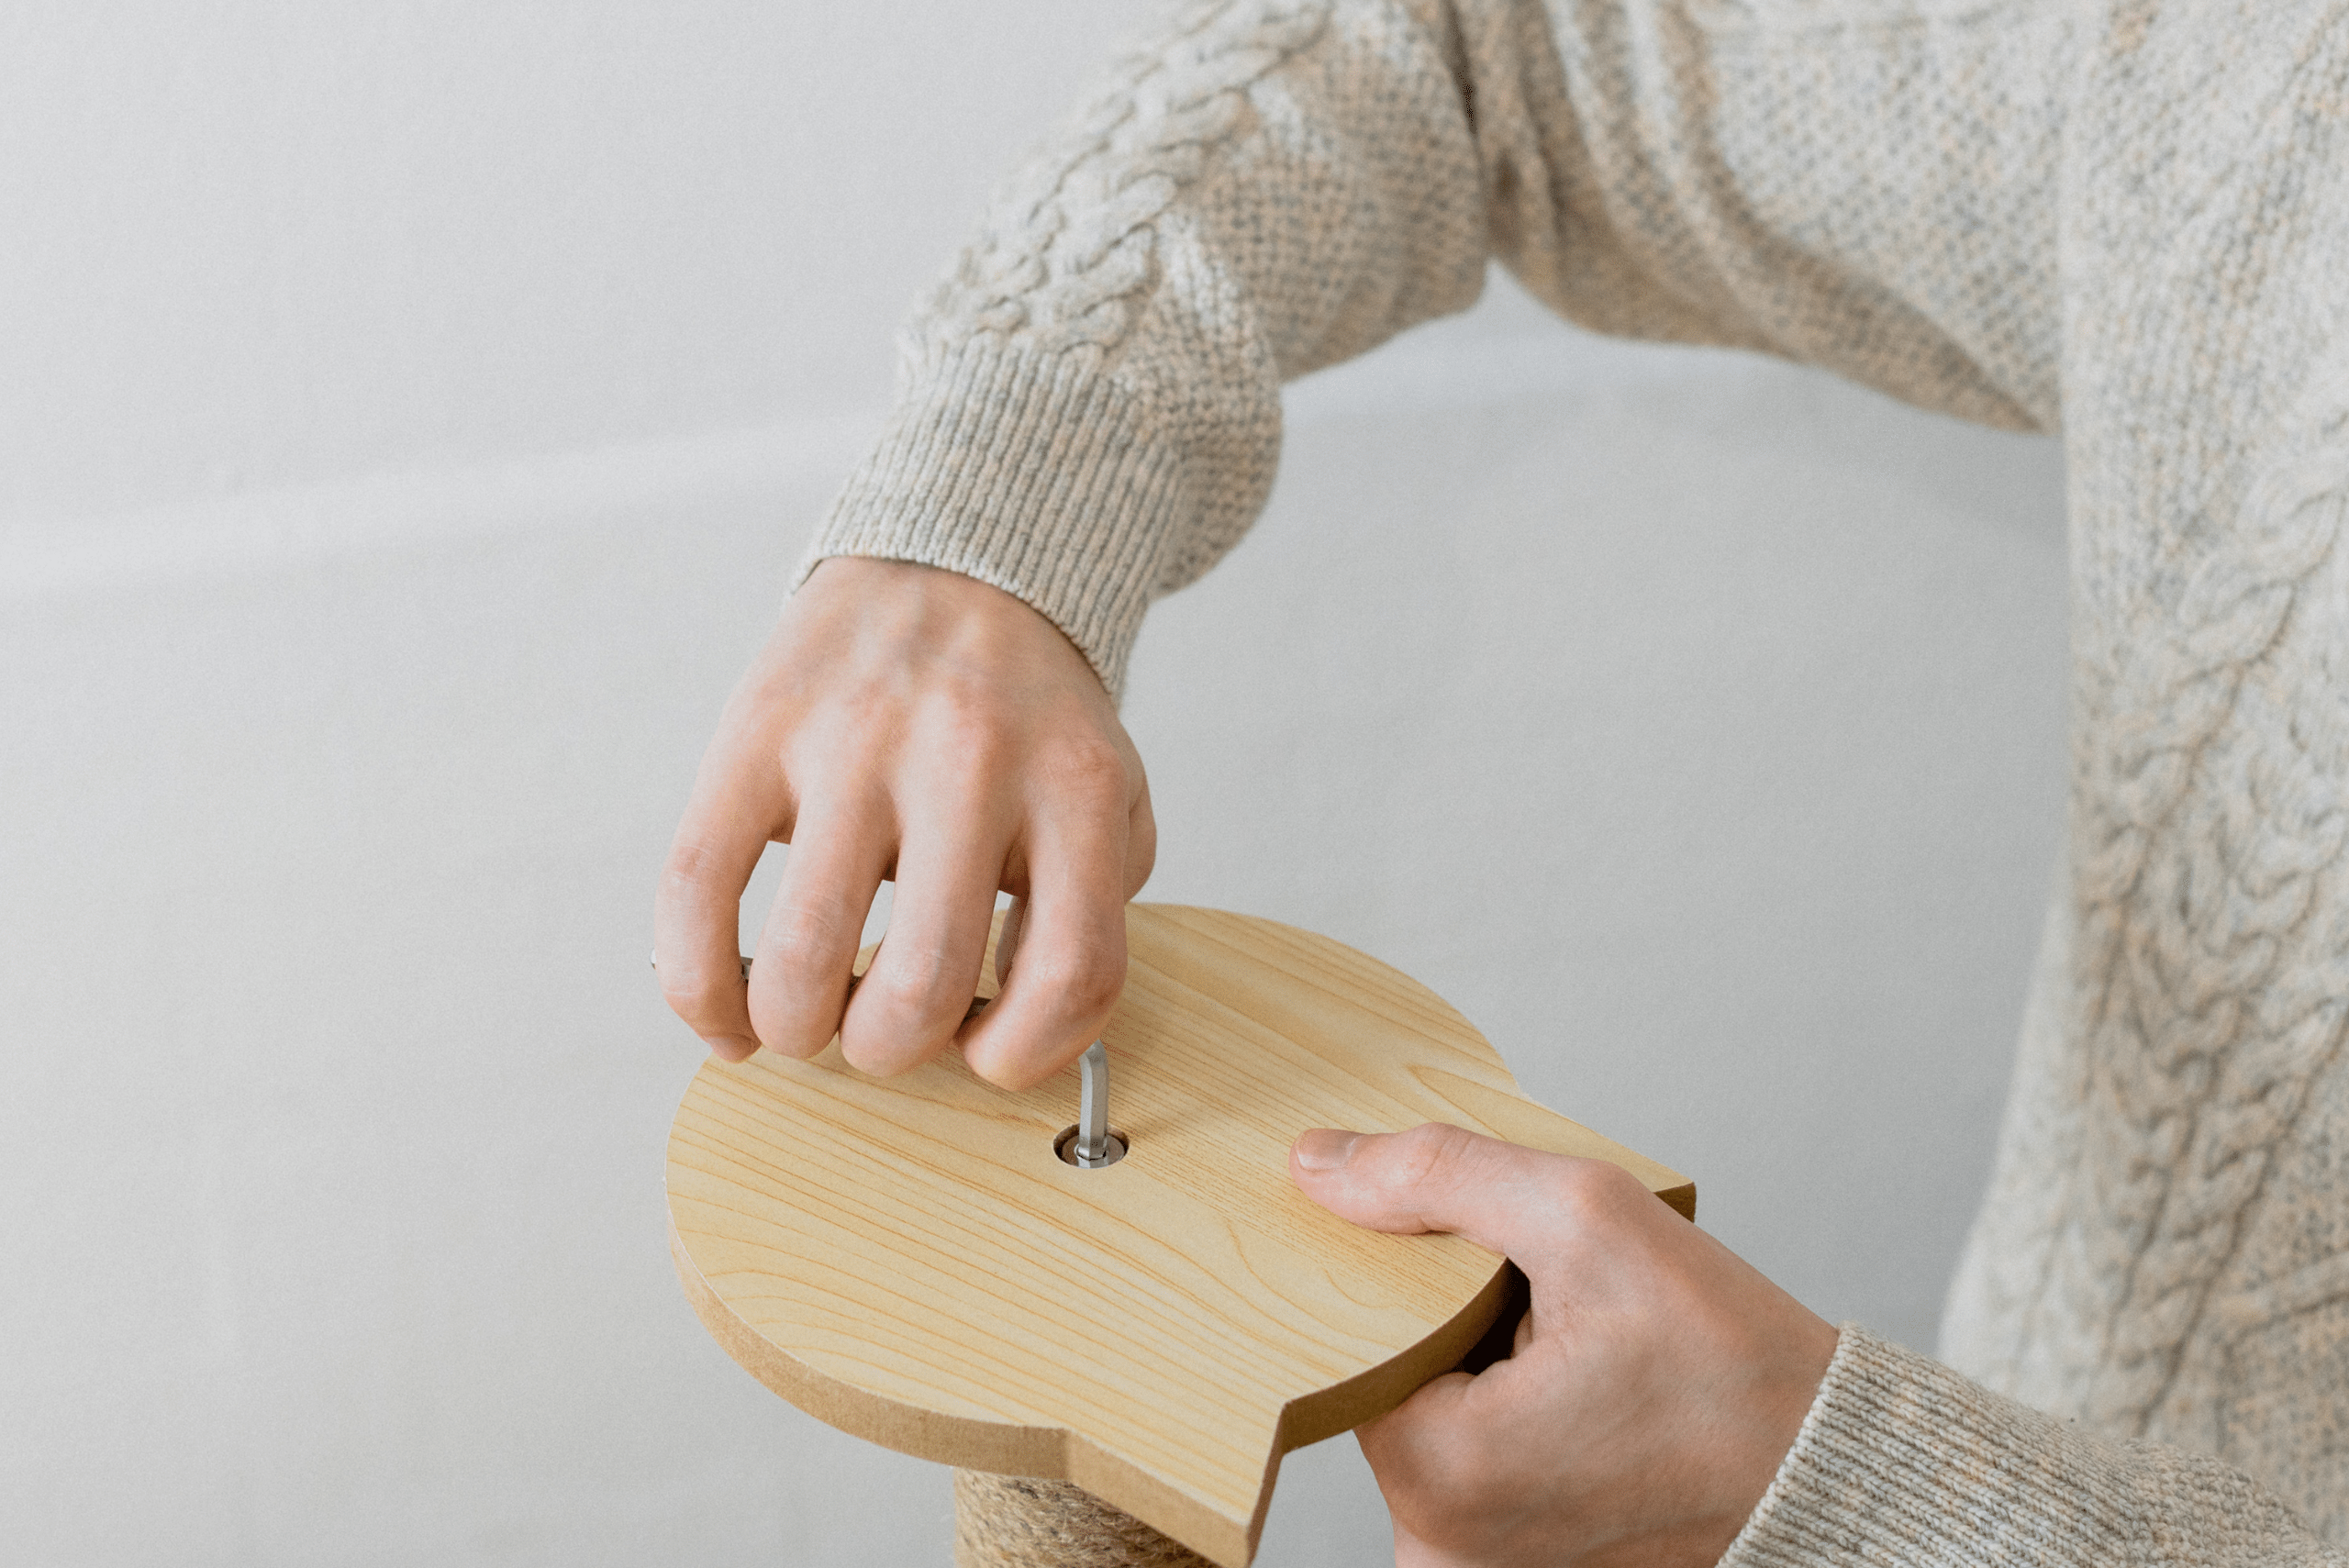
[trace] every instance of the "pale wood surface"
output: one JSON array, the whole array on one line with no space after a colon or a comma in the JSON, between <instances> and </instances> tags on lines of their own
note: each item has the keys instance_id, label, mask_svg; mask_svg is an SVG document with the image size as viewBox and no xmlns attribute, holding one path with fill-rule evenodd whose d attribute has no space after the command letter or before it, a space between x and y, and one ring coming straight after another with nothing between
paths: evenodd
<instances>
[{"instance_id":1,"label":"pale wood surface","mask_svg":"<svg viewBox=\"0 0 2349 1568\"><path fill-rule=\"evenodd\" d=\"M810 1062L760 1056L701 1067L674 1119L667 1163L674 1253L690 1300L733 1358L796 1405L846 1431L944 1463L1069 1480L1230 1568L1252 1558L1282 1452L1369 1420L1458 1361L1498 1312L1506 1277L1498 1257L1456 1237L1378 1235L1340 1221L1297 1194L1286 1173L1289 1143L1308 1127L1397 1131L1437 1119L1553 1151L1611 1160L1691 1215L1695 1188L1682 1176L1525 1099L1492 1047L1444 1001L1400 973L1327 939L1253 917L1182 906L1132 906L1129 981L1103 1038L1113 1065L1112 1124L1131 1140L1125 1160L1094 1172L1061 1163L1052 1140L1076 1115L1075 1069L1017 1095L976 1080L955 1053L895 1079L859 1074L832 1048Z\"/></svg>"}]
</instances>

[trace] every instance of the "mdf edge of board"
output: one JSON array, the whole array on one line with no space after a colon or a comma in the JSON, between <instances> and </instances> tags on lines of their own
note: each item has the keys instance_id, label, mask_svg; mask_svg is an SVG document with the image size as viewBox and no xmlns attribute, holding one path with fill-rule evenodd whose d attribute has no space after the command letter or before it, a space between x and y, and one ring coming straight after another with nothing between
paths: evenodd
<instances>
[{"instance_id":1,"label":"mdf edge of board","mask_svg":"<svg viewBox=\"0 0 2349 1568\"><path fill-rule=\"evenodd\" d=\"M1288 1145L1308 1127L1391 1132L1438 1120L1552 1151L1609 1160L1693 1219L1693 1182L1526 1098L1482 1034L1423 984L1334 940L1258 917L1174 906L1129 906L1129 980L1102 1038L1113 1062L1112 1122L1130 1141L1126 1158L1097 1171L1063 1164L1051 1146L1076 1112L1074 1069L1018 1095L981 1083L955 1052L891 1079L857 1073L832 1046L807 1062L771 1056L700 1067L672 1126L667 1171L672 1254L695 1312L732 1359L796 1407L851 1434L942 1464L1070 1481L1228 1568L1252 1561L1284 1453L1373 1419L1459 1362L1495 1322L1510 1286L1506 1261L1458 1237L1366 1232L1313 1206L1288 1180Z\"/></svg>"}]
</instances>

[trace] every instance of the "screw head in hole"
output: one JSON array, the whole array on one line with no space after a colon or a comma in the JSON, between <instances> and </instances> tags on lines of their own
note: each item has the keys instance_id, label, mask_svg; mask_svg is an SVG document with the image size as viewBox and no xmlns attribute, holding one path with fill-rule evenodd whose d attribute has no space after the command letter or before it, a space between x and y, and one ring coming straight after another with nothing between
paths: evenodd
<instances>
[{"instance_id":1,"label":"screw head in hole","mask_svg":"<svg viewBox=\"0 0 2349 1568\"><path fill-rule=\"evenodd\" d=\"M1072 1124L1056 1136L1053 1146L1056 1156L1064 1163L1080 1168L1100 1168L1119 1162L1128 1153L1129 1139L1120 1131L1112 1128L1108 1133L1108 1151L1106 1157L1088 1164L1079 1161L1077 1154L1076 1143L1080 1129Z\"/></svg>"}]
</instances>

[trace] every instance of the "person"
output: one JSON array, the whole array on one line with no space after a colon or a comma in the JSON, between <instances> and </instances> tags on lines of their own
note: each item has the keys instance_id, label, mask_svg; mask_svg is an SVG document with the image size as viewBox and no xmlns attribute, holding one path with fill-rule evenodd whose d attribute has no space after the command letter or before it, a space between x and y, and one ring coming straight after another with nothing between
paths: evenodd
<instances>
[{"instance_id":1,"label":"person","mask_svg":"<svg viewBox=\"0 0 2349 1568\"><path fill-rule=\"evenodd\" d=\"M2349 1521L2349 19L2332 0L1226 0L1196 7L1115 68L1011 183L908 330L893 417L817 536L803 582L722 717L660 884L656 933L668 999L718 1055L813 1054L835 1034L854 1066L894 1073L957 1045L982 1076L1016 1088L1061 1067L1092 1038L1119 991L1123 905L1148 877L1155 843L1145 774L1115 702L1146 605L1204 573L1262 506L1279 448L1279 384L1475 299L1489 256L1564 316L1601 332L1770 351L1935 410L2065 440L2074 574L2073 816L1990 1189L1957 1273L1937 1362L1848 1324L1837 1331L1623 1179L1452 1129L1301 1137L1292 1172L1308 1194L1363 1224L1464 1231L1520 1262L1532 1297L1508 1360L1439 1380L1361 1436L1395 1519L1397 1562L2343 1562ZM736 902L766 841L794 846L745 988L735 962ZM963 1026L996 890L1014 894L1002 1000ZM847 982L865 909L885 876L897 886L887 939L852 1002Z\"/></svg>"}]
</instances>

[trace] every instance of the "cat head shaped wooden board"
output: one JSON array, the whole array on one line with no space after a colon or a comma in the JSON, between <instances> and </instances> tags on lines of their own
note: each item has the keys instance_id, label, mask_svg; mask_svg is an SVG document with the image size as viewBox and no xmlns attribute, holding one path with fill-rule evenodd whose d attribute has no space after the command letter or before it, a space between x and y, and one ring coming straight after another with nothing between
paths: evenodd
<instances>
[{"instance_id":1,"label":"cat head shaped wooden board","mask_svg":"<svg viewBox=\"0 0 2349 1568\"><path fill-rule=\"evenodd\" d=\"M1025 1093L1005 1093L973 1075L956 1052L895 1078L871 1078L844 1064L836 1044L807 1062L765 1054L700 1068L674 1119L666 1167L674 1259L701 1320L740 1363L796 1406L841 1429L914 1455L986 1471L1067 1479L1228 1568L1247 1568L1284 1453L1379 1416L1460 1360L1494 1322L1508 1286L1503 1259L1456 1236L1375 1234L1336 1218L1297 1193L1286 1172L1291 1140L1309 1127L1389 1132L1440 1120L1547 1150L1613 1161L1693 1218L1694 1185L1675 1173L1527 1100L1482 1035L1425 986L1337 942L1267 920L1198 908L1136 905L1129 909L1130 975L1103 1038L1112 1066L1111 1121L1130 1148L1114 1165L1079 1170L1054 1151L1078 1105L1074 1068Z\"/></svg>"}]
</instances>

